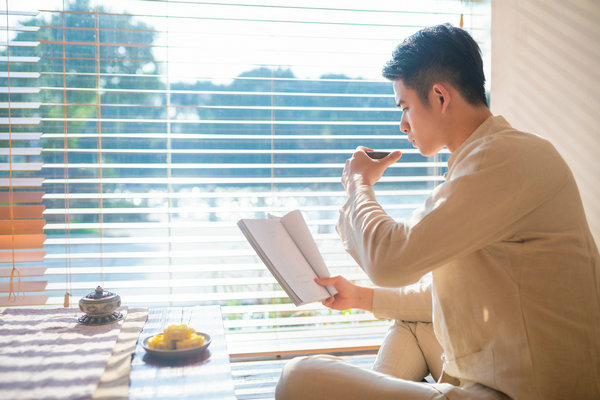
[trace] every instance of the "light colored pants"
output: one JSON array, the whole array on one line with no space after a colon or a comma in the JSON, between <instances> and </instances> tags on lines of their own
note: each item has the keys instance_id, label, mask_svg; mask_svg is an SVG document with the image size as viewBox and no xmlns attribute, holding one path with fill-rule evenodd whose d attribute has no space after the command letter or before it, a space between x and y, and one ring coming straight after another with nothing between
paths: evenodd
<instances>
[{"instance_id":1,"label":"light colored pants","mask_svg":"<svg viewBox=\"0 0 600 400\"><path fill-rule=\"evenodd\" d=\"M471 384L456 386L446 383L429 383L421 382L424 377L430 373L437 381L442 371L442 350L434 335L431 323L396 321L390 329L378 353L373 370L367 370L333 356L323 355L295 358L286 364L276 389L276 400L314 400L318 399L337 400L365 399L370 400L418 400L422 399L471 400L504 400L509 399L505 395L479 384Z\"/></svg>"},{"instance_id":2,"label":"light colored pants","mask_svg":"<svg viewBox=\"0 0 600 400\"><path fill-rule=\"evenodd\" d=\"M433 331L432 323L395 321L389 330L378 352L373 368L376 371L399 378L412 381L420 381L430 373L437 382L441 374L443 363L442 358L443 350L437 340Z\"/></svg>"}]
</instances>

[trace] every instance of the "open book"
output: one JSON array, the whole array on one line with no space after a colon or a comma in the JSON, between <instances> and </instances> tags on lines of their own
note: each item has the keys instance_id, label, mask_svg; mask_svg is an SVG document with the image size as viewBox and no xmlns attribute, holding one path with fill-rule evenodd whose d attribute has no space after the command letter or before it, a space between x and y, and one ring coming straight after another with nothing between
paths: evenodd
<instances>
[{"instance_id":1,"label":"open book","mask_svg":"<svg viewBox=\"0 0 600 400\"><path fill-rule=\"evenodd\" d=\"M263 262L285 291L296 306L325 299L337 293L333 286L323 287L314 282L315 277L323 278L331 276L300 211L295 210L280 218L271 216L267 219L242 219L238 221L238 226Z\"/></svg>"}]
</instances>

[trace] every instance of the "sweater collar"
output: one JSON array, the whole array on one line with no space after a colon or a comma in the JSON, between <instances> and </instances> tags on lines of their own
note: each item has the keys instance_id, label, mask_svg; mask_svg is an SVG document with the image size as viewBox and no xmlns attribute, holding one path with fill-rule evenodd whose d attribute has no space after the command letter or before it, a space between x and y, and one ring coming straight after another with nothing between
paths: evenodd
<instances>
[{"instance_id":1,"label":"sweater collar","mask_svg":"<svg viewBox=\"0 0 600 400\"><path fill-rule=\"evenodd\" d=\"M510 125L503 116L497 115L499 116L490 116L478 127L467 138L451 155L448 160L448 167L450 168L455 160L465 147L470 143L478 139L492 134L501 130L507 129L511 129Z\"/></svg>"}]
</instances>

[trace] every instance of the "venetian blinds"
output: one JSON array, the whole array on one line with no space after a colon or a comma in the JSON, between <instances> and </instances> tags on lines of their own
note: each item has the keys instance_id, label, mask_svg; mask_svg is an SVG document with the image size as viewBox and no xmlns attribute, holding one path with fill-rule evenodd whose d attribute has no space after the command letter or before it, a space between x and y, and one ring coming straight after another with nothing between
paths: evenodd
<instances>
[{"instance_id":1,"label":"venetian blinds","mask_svg":"<svg viewBox=\"0 0 600 400\"><path fill-rule=\"evenodd\" d=\"M0 140L3 144L0 148L0 294L0 306L27 305L44 303L48 297L44 292L47 282L38 277L43 276L46 269L43 264L44 257L43 210L41 186L43 179L41 173L42 165L39 124L40 120L37 116L37 111L40 106L37 65L39 57L34 53L39 43L35 40L19 40L19 36L29 32L34 33L39 29L34 26L22 26L16 21L20 18L35 18L38 12L29 12L5 7L0 12Z\"/></svg>"},{"instance_id":2,"label":"venetian blinds","mask_svg":"<svg viewBox=\"0 0 600 400\"><path fill-rule=\"evenodd\" d=\"M489 15L487 2L433 1L373 1L366 7L362 1L144 1L140 0L48 1L36 3L40 15L20 20L22 25L38 27L38 31L17 33L15 39L38 42L44 191L48 304L62 304L65 291L76 301L99 284L121 295L124 305L222 305L231 354L278 353L311 349L365 348L377 346L387 323L374 321L371 314L356 311L332 312L317 304L295 308L237 229L236 220L301 209L332 272L368 285L364 275L341 247L334 226L344 194L340 181L343 164L358 144L382 150L403 149L403 161L389 169L376 189L379 200L393 217L406 217L441 179L447 155L424 159L400 133L390 83L380 77L381 67L400 40L423 26L446 22L463 23L487 51Z\"/></svg>"}]
</instances>

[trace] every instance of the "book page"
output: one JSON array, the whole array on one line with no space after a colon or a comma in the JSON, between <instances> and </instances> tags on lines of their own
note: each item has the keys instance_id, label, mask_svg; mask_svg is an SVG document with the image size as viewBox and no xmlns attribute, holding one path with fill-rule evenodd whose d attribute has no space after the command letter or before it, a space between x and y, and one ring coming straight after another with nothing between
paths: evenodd
<instances>
[{"instance_id":1,"label":"book page","mask_svg":"<svg viewBox=\"0 0 600 400\"><path fill-rule=\"evenodd\" d=\"M330 277L330 273L307 225L300 211L296 210L290 212L280 219L281 222L314 271L318 278ZM328 292L332 295L338 292L333 286L327 286Z\"/></svg>"},{"instance_id":2,"label":"book page","mask_svg":"<svg viewBox=\"0 0 600 400\"><path fill-rule=\"evenodd\" d=\"M329 272L312 236L300 211L296 210L290 212L280 219L283 225L307 260L312 267L318 277L329 277Z\"/></svg>"},{"instance_id":3,"label":"book page","mask_svg":"<svg viewBox=\"0 0 600 400\"><path fill-rule=\"evenodd\" d=\"M240 221L258 244L263 254L272 265L266 262L267 267L276 269L276 272L271 271L277 279L277 273L300 299L304 303L319 301L330 296L327 290L314 282L315 273L284 227L278 219L242 219Z\"/></svg>"}]
</instances>

